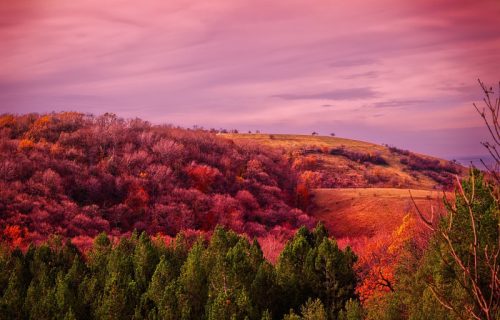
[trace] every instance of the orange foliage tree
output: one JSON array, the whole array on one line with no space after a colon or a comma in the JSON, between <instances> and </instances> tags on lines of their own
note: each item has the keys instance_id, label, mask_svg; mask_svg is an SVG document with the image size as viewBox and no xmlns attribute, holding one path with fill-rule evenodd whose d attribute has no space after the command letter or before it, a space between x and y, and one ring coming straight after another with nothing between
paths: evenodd
<instances>
[{"instance_id":1,"label":"orange foliage tree","mask_svg":"<svg viewBox=\"0 0 500 320\"><path fill-rule=\"evenodd\" d=\"M12 127L15 125L16 121L15 117L13 115L8 114L0 116L0 127Z\"/></svg>"},{"instance_id":2,"label":"orange foliage tree","mask_svg":"<svg viewBox=\"0 0 500 320\"><path fill-rule=\"evenodd\" d=\"M299 175L296 192L297 198L297 207L304 209L308 207L310 203L311 193L311 189L320 187L322 177L321 173L313 171L306 170Z\"/></svg>"},{"instance_id":3,"label":"orange foliage tree","mask_svg":"<svg viewBox=\"0 0 500 320\"><path fill-rule=\"evenodd\" d=\"M16 225L7 225L1 234L1 239L8 242L9 243L14 247L18 247L22 248L23 247L25 243L25 239L26 235L28 232L26 228L21 228L20 226Z\"/></svg>"},{"instance_id":4,"label":"orange foliage tree","mask_svg":"<svg viewBox=\"0 0 500 320\"><path fill-rule=\"evenodd\" d=\"M371 239L357 251L359 258L357 265L357 269L361 279L361 282L357 289L361 301L369 304L371 300L375 300L386 292L394 291L394 280L395 268L404 255L408 241L414 237L416 228L416 219L407 214L403 220L402 224L391 234L385 235L381 234L376 237Z\"/></svg>"},{"instance_id":5,"label":"orange foliage tree","mask_svg":"<svg viewBox=\"0 0 500 320\"><path fill-rule=\"evenodd\" d=\"M318 159L315 155L311 155L309 156L302 156L304 157L298 156L293 162L292 167L296 169L305 170L313 170L317 167L318 163Z\"/></svg>"},{"instance_id":6,"label":"orange foliage tree","mask_svg":"<svg viewBox=\"0 0 500 320\"><path fill-rule=\"evenodd\" d=\"M31 140L33 140L37 141L41 138L45 138L45 135L50 132L50 127L53 120L51 116L49 115L44 115L39 118L31 125L30 129L26 132L25 137Z\"/></svg>"},{"instance_id":7,"label":"orange foliage tree","mask_svg":"<svg viewBox=\"0 0 500 320\"><path fill-rule=\"evenodd\" d=\"M29 139L23 139L19 142L18 146L19 150L29 150L33 148L34 148L35 145L34 142Z\"/></svg>"}]
</instances>

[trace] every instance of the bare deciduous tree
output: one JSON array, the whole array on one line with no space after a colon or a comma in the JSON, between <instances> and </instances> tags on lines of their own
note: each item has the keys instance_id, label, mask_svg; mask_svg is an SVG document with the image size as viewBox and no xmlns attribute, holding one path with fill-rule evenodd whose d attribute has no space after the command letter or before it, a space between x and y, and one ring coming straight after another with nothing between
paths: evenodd
<instances>
[{"instance_id":1,"label":"bare deciduous tree","mask_svg":"<svg viewBox=\"0 0 500 320\"><path fill-rule=\"evenodd\" d=\"M500 313L500 245L499 228L496 235L496 242L489 246L480 243L479 237L480 217L483 213L478 211L477 206L473 204L476 200L475 180L474 170L471 170L470 182L471 190L464 190L458 176L456 177L457 183L456 197L460 200L463 212L467 213L470 230L458 230L471 233L468 237L464 237L469 243L458 243L452 234L457 230L457 214L459 214L457 206L446 200L448 209L448 215L445 220L446 224L437 224L433 216L427 218L413 202L422 221L442 240L451 259L449 260L441 257L443 263L450 265L457 271L456 280L465 291L472 303L468 305L458 305L450 300L448 295L432 281L426 284L438 302L445 308L455 313L461 319L495 319ZM490 180L490 192L496 204L495 214L497 223L496 227L500 228L498 222L499 194L500 176L499 172L500 164L500 126L499 122L500 104L500 96L495 98L493 88L485 85L482 81L478 81L485 95L483 109L474 104L475 108L483 119L493 140L482 143L494 160L492 164L488 165L482 160ZM468 249L467 255L459 253L459 245Z\"/></svg>"},{"instance_id":2,"label":"bare deciduous tree","mask_svg":"<svg viewBox=\"0 0 500 320\"><path fill-rule=\"evenodd\" d=\"M494 94L493 87L486 86L479 78L478 81L485 95L483 99L484 106L480 109L474 102L474 106L484 121L489 131L492 141L486 141L482 143L494 160L492 165L486 165L485 161L483 164L495 179L498 186L500 182L500 177L499 173L500 165L500 126L499 122L500 104L500 81L498 85L498 95L495 99Z\"/></svg>"}]
</instances>

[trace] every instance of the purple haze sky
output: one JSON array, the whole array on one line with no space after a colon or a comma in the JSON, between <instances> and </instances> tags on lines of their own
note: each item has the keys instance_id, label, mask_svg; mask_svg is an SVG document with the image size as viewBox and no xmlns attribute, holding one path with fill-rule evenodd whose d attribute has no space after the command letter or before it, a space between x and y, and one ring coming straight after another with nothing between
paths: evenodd
<instances>
[{"instance_id":1,"label":"purple haze sky","mask_svg":"<svg viewBox=\"0 0 500 320\"><path fill-rule=\"evenodd\" d=\"M17 113L71 110L99 114L113 112L124 117L139 117L154 123L169 123L189 127L195 125L281 133L310 133L314 131L326 135L333 131L339 136L394 145L448 158L485 153L479 142L487 136L471 103L483 98L475 79L480 78L491 84L500 79L500 0L432 0L412 1L390 0L365 1L303 0L270 1L258 0L199 1L147 0L143 1L93 0L0 0L0 113L9 112Z\"/></svg>"}]
</instances>

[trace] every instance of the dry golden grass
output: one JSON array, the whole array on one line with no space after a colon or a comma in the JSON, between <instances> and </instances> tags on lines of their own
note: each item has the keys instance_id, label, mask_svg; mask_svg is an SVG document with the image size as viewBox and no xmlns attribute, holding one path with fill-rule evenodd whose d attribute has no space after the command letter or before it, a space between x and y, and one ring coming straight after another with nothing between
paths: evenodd
<instances>
[{"instance_id":1,"label":"dry golden grass","mask_svg":"<svg viewBox=\"0 0 500 320\"><path fill-rule=\"evenodd\" d=\"M390 152L387 147L367 142L336 137L304 135L278 134L220 134L220 136L230 139L238 143L254 143L284 150L289 153L294 157L301 157L297 152L311 147L318 148L325 148L325 150L329 150L343 146L350 151L380 155L388 162L388 166L371 165L367 166L363 164L352 161L342 156L325 153L311 155L317 158L322 170L337 172L349 180L353 181L353 185L343 185L347 187L369 187L363 176L367 174L375 174L389 179L386 183L379 184L376 186L420 189L431 190L436 186L436 182L424 174L415 171L410 174L400 162L402 156ZM419 154L417 155L428 158L434 158Z\"/></svg>"},{"instance_id":2,"label":"dry golden grass","mask_svg":"<svg viewBox=\"0 0 500 320\"><path fill-rule=\"evenodd\" d=\"M353 188L349 189L317 189L313 192L315 208L310 213L319 220L324 222L326 227L335 238L343 238L372 237L382 233L389 233L395 230L402 222L403 217L407 214L416 214L415 207L410 197L409 189L379 188ZM414 200L421 210L429 212L432 205L436 212L443 210L442 197L444 196L443 192L423 190L411 190Z\"/></svg>"},{"instance_id":3,"label":"dry golden grass","mask_svg":"<svg viewBox=\"0 0 500 320\"><path fill-rule=\"evenodd\" d=\"M296 149L304 147L313 146L334 148L336 147L345 146L354 151L367 152L386 151L385 147L379 145L366 142L342 138L335 137L304 135L282 134L243 134L220 134L220 136L239 141L249 140L250 141L254 141L260 144L287 149Z\"/></svg>"}]
</instances>

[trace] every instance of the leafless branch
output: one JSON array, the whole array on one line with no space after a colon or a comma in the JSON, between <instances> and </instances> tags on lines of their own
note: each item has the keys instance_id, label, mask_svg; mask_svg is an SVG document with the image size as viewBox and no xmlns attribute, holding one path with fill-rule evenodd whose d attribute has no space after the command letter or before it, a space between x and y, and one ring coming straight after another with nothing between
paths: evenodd
<instances>
[{"instance_id":1,"label":"leafless branch","mask_svg":"<svg viewBox=\"0 0 500 320\"><path fill-rule=\"evenodd\" d=\"M470 179L470 189L465 191L458 176L456 176L457 185L456 190L456 196L463 204L460 210L464 209L468 216L470 226L470 230L461 230L461 232L470 232L470 243L464 243L469 246L471 252L465 255L459 252L458 245L452 233L458 208L452 204L444 197L445 204L448 210L447 226L435 227L420 210L410 192L411 199L421 220L444 241L449 257L439 256L447 265L451 264L460 271L457 280L460 285L470 297L472 303L462 305L468 316L463 315L451 301L447 300L447 296L441 293L438 287L431 283L427 284L436 299L443 307L455 313L460 317L492 320L498 314L500 306L500 267L499 263L500 249L500 237L493 249L486 246L482 248L479 243L478 227L480 227L479 212L475 212L476 192L476 178L474 170L471 170ZM500 97L493 99L493 87L488 88L482 81L478 80L485 97L483 101L485 107L479 108L475 103L473 105L483 120L490 134L492 142L481 142L496 163L492 166L488 166L481 160L489 175L493 178L492 195L498 207L499 199L498 195L499 191L500 177L499 171L500 165L500 127L499 123L500 111ZM480 278L479 272L484 276L484 267L489 273L487 286L484 286L484 279Z\"/></svg>"}]
</instances>

